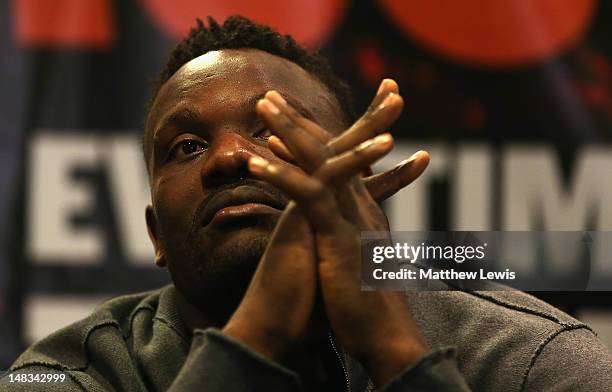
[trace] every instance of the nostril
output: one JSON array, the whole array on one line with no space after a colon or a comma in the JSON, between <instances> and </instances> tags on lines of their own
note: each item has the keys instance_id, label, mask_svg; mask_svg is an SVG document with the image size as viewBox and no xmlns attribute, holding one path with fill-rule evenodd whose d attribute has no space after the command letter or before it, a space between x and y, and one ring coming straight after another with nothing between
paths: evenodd
<instances>
[{"instance_id":1,"label":"nostril","mask_svg":"<svg viewBox=\"0 0 612 392\"><path fill-rule=\"evenodd\" d=\"M214 151L208 156L206 161L202 167L202 180L205 186L216 186L230 183L246 179L253 178L248 169L248 159L256 154L254 154L241 148L235 148L230 151L223 152L218 150Z\"/></svg>"},{"instance_id":2,"label":"nostril","mask_svg":"<svg viewBox=\"0 0 612 392\"><path fill-rule=\"evenodd\" d=\"M248 169L248 167L245 162L245 164L238 167L231 171L225 170L214 170L208 178L208 182L212 183L216 185L225 184L247 179L252 177Z\"/></svg>"}]
</instances>

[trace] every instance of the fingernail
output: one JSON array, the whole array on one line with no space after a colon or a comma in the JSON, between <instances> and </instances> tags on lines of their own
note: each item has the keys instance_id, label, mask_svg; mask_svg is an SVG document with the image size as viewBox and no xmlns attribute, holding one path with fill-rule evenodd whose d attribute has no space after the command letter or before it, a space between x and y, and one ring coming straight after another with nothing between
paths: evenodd
<instances>
[{"instance_id":1,"label":"fingernail","mask_svg":"<svg viewBox=\"0 0 612 392\"><path fill-rule=\"evenodd\" d=\"M260 101L268 111L273 114L276 115L280 113L280 111L276 105L268 99L263 99Z\"/></svg>"},{"instance_id":2,"label":"fingernail","mask_svg":"<svg viewBox=\"0 0 612 392\"><path fill-rule=\"evenodd\" d=\"M281 94L274 90L267 92L266 97L267 98L271 100L275 103L281 105L286 105L287 103L285 99L283 98Z\"/></svg>"},{"instance_id":3,"label":"fingernail","mask_svg":"<svg viewBox=\"0 0 612 392\"><path fill-rule=\"evenodd\" d=\"M420 150L416 152L412 155L412 156L405 160L399 163L398 166L403 166L411 163L417 159L422 153L424 151Z\"/></svg>"},{"instance_id":4,"label":"fingernail","mask_svg":"<svg viewBox=\"0 0 612 392\"><path fill-rule=\"evenodd\" d=\"M379 87L377 94L380 94L390 83L394 83L393 79L392 79L387 78L383 79Z\"/></svg>"},{"instance_id":5,"label":"fingernail","mask_svg":"<svg viewBox=\"0 0 612 392\"><path fill-rule=\"evenodd\" d=\"M382 145L391 143L393 139L391 135L389 133L385 133L380 135L379 135L374 138L374 143L379 144L377 145Z\"/></svg>"},{"instance_id":6,"label":"fingernail","mask_svg":"<svg viewBox=\"0 0 612 392\"><path fill-rule=\"evenodd\" d=\"M382 109L390 104L391 102L392 97L396 94L392 92L388 94L383 101L378 107L379 110Z\"/></svg>"},{"instance_id":7,"label":"fingernail","mask_svg":"<svg viewBox=\"0 0 612 392\"><path fill-rule=\"evenodd\" d=\"M384 81L383 79L379 85L379 87L376 94L377 95L381 94L384 89L386 80L385 78Z\"/></svg>"},{"instance_id":8,"label":"fingernail","mask_svg":"<svg viewBox=\"0 0 612 392\"><path fill-rule=\"evenodd\" d=\"M249 166L252 170L257 171L261 171L266 168L267 164L268 166L268 161L260 157L254 156L256 157L251 157L249 160Z\"/></svg>"},{"instance_id":9,"label":"fingernail","mask_svg":"<svg viewBox=\"0 0 612 392\"><path fill-rule=\"evenodd\" d=\"M357 151L361 151L371 147L373 145L381 146L392 142L392 138L390 134L387 133L376 136L375 138L367 140L358 145L356 149Z\"/></svg>"},{"instance_id":10,"label":"fingernail","mask_svg":"<svg viewBox=\"0 0 612 392\"><path fill-rule=\"evenodd\" d=\"M361 143L356 147L356 151L360 151L364 150L368 148L374 144L374 139L370 139Z\"/></svg>"}]
</instances>

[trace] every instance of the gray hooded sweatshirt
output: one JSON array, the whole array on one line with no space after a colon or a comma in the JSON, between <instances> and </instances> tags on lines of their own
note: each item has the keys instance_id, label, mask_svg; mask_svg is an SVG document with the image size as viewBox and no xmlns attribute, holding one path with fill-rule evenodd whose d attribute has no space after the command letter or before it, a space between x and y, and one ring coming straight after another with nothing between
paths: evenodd
<instances>
[{"instance_id":1,"label":"gray hooded sweatshirt","mask_svg":"<svg viewBox=\"0 0 612 392\"><path fill-rule=\"evenodd\" d=\"M171 285L155 291L119 297L102 304L88 317L54 333L33 345L18 358L7 375L0 380L0 391L197 391L298 391L307 389L349 391L372 391L374 387L361 365L342 350L330 335L329 343L322 349L317 379L306 383L294 371L259 354L214 328L189 331L177 313L175 288ZM549 305L525 293L513 291L479 292L449 291L407 292L410 310L432 351L378 390L393 391L612 391L612 358L608 350L586 325ZM49 382L51 374L64 381Z\"/></svg>"}]
</instances>

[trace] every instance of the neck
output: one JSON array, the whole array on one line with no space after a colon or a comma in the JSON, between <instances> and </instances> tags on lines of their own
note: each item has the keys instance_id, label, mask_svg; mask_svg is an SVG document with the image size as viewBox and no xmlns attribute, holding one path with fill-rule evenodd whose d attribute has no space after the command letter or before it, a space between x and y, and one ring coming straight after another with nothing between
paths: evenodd
<instances>
[{"instance_id":1,"label":"neck","mask_svg":"<svg viewBox=\"0 0 612 392\"><path fill-rule=\"evenodd\" d=\"M179 313L188 330L192 333L194 329L204 329L212 327L221 329L227 322L231 313L230 311L222 311L210 309L210 311L203 312L201 308L188 301L180 291L176 289L177 297L177 302Z\"/></svg>"}]
</instances>

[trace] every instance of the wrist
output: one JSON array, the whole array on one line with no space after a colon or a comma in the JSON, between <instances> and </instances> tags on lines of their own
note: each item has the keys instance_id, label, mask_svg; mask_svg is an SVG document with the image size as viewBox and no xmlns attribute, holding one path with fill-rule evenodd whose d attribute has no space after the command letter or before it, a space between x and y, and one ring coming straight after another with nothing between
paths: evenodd
<instances>
[{"instance_id":1,"label":"wrist","mask_svg":"<svg viewBox=\"0 0 612 392\"><path fill-rule=\"evenodd\" d=\"M280 362L288 350L288 344L273 334L267 333L251 326L244 327L230 321L223 329L222 332L228 336L244 344L258 353L266 357L275 361Z\"/></svg>"}]
</instances>

